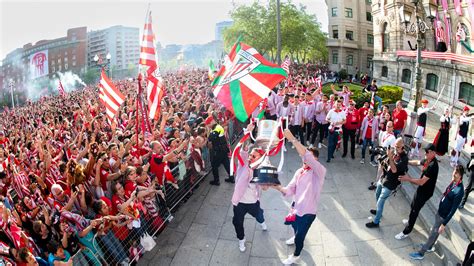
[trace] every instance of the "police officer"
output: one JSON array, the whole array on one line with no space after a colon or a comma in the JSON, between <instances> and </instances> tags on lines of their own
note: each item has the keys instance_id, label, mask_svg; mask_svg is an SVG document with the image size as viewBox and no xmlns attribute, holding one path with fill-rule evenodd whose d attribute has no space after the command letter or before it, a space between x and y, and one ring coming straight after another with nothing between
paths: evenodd
<instances>
[{"instance_id":1,"label":"police officer","mask_svg":"<svg viewBox=\"0 0 474 266\"><path fill-rule=\"evenodd\" d=\"M230 176L230 161L228 156L229 150L229 146L226 139L224 132L224 128L217 123L213 125L212 130L208 138L211 145L210 150L212 171L214 179L209 184L218 186L220 185L219 176L219 167L222 163L226 171ZM227 182L234 183L234 179L230 177L224 180Z\"/></svg>"}]
</instances>

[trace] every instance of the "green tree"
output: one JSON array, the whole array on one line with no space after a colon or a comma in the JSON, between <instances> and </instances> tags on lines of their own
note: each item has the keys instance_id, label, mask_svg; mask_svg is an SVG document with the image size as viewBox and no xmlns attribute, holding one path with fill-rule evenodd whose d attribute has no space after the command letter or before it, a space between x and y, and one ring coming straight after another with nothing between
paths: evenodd
<instances>
[{"instance_id":1,"label":"green tree","mask_svg":"<svg viewBox=\"0 0 474 266\"><path fill-rule=\"evenodd\" d=\"M82 79L84 82L85 83L88 85L95 83L99 80L100 76L100 72L98 68L95 68L91 67L93 68L88 68L86 72L83 74Z\"/></svg>"},{"instance_id":2,"label":"green tree","mask_svg":"<svg viewBox=\"0 0 474 266\"><path fill-rule=\"evenodd\" d=\"M293 59L299 62L306 62L309 60L327 61L328 54L326 46L327 35L321 31L320 25L317 21L316 17L307 13L304 5L297 6L291 2L281 3L281 24L282 46L282 56L289 55ZM263 55L269 57L274 61L276 56L276 0L270 0L266 6L256 2L249 5L241 5L234 8L231 12L231 16L235 24L224 31L224 39L225 47L228 51L238 37L242 36L242 41L254 47Z\"/></svg>"}]
</instances>

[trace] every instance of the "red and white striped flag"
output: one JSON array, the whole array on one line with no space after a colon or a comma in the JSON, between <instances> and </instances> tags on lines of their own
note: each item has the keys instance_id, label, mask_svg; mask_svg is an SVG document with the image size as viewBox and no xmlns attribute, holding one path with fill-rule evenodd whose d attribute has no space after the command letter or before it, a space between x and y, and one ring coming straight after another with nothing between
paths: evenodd
<instances>
[{"instance_id":1,"label":"red and white striped flag","mask_svg":"<svg viewBox=\"0 0 474 266\"><path fill-rule=\"evenodd\" d=\"M148 113L149 117L153 119L158 117L162 98L164 91L164 82L161 76L160 72L157 58L157 54L155 50L155 39L152 28L152 24L151 11L149 11L144 27L143 35L140 50L140 56L139 65L145 67L146 71L147 85L146 84L149 115Z\"/></svg>"},{"instance_id":2,"label":"red and white striped flag","mask_svg":"<svg viewBox=\"0 0 474 266\"><path fill-rule=\"evenodd\" d=\"M372 92L371 94L370 109L374 110L375 108L375 92Z\"/></svg>"},{"instance_id":3,"label":"red and white striped flag","mask_svg":"<svg viewBox=\"0 0 474 266\"><path fill-rule=\"evenodd\" d=\"M315 85L319 88L322 88L322 81L321 77L318 77L315 79L314 80Z\"/></svg>"},{"instance_id":4,"label":"red and white striped flag","mask_svg":"<svg viewBox=\"0 0 474 266\"><path fill-rule=\"evenodd\" d=\"M57 88L60 96L64 97L66 95L65 90L60 80L59 79L59 83Z\"/></svg>"},{"instance_id":5,"label":"red and white striped flag","mask_svg":"<svg viewBox=\"0 0 474 266\"><path fill-rule=\"evenodd\" d=\"M99 85L99 99L102 104L106 107L106 113L109 119L109 122L111 122L118 111L120 106L124 101L125 97L114 85L110 79L106 75L102 69L100 84Z\"/></svg>"},{"instance_id":6,"label":"red and white striped flag","mask_svg":"<svg viewBox=\"0 0 474 266\"><path fill-rule=\"evenodd\" d=\"M289 75L290 60L289 56L288 58L287 56L282 64L281 63L281 68L283 68Z\"/></svg>"}]
</instances>

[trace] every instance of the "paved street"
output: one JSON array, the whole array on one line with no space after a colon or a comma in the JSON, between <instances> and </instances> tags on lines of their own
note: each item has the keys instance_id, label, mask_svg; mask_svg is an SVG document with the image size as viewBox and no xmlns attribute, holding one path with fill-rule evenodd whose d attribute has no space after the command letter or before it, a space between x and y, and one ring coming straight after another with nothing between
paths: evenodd
<instances>
[{"instance_id":1,"label":"paved street","mask_svg":"<svg viewBox=\"0 0 474 266\"><path fill-rule=\"evenodd\" d=\"M408 257L408 253L414 251L416 244L426 241L427 231L418 223L410 237L401 241L394 239L394 235L400 232L403 228L401 220L408 217L409 203L400 191L386 203L380 229L366 229L365 224L370 216L369 210L375 206L374 192L366 190L375 173L376 169L368 164L360 165L360 148L354 160L348 158L342 159L340 153L336 153L336 159L329 164L317 218L307 236L299 265L408 265L412 264L429 265L443 265L442 260L436 253L428 254L422 263L411 261ZM285 240L293 235L292 229L282 223L291 200L283 198L279 192L273 190L264 192L261 203L269 230L264 233L252 217L247 216L245 221L246 243L247 250L242 254L238 248L238 243L232 223L232 209L230 200L233 192L233 185L224 183L219 187L208 186L208 176L189 201L182 206L175 214L174 219L157 239L157 246L150 252L146 253L138 264L143 265L281 265L280 260L292 253L295 247L285 245ZM302 164L294 149L288 149L284 171L280 179L283 184L287 184L295 171ZM326 165L325 161L327 150L323 147L321 157Z\"/></svg>"}]
</instances>

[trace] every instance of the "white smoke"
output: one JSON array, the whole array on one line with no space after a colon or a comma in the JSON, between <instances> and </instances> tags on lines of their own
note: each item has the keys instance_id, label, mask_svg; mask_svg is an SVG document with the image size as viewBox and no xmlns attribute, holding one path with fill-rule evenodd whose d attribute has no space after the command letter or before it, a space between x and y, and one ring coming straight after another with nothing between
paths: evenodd
<instances>
[{"instance_id":1,"label":"white smoke","mask_svg":"<svg viewBox=\"0 0 474 266\"><path fill-rule=\"evenodd\" d=\"M58 72L57 73L66 92L72 91L76 89L82 85L82 87L85 87L86 85L80 78L77 74L75 74L70 71L64 73ZM55 82L58 83L58 81Z\"/></svg>"}]
</instances>

